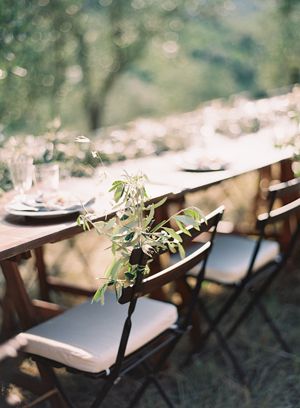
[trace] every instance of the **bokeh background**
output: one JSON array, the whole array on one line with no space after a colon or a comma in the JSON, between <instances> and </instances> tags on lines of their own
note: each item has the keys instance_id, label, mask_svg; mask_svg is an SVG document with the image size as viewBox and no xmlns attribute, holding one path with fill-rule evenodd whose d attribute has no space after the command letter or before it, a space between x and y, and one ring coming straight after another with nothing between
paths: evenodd
<instances>
[{"instance_id":1,"label":"bokeh background","mask_svg":"<svg viewBox=\"0 0 300 408\"><path fill-rule=\"evenodd\" d=\"M8 167L9 159L20 152L34 157L35 163L60 161L62 176L92 175L98 163L87 148L74 143L77 135L85 135L91 138L104 163L187 148L191 145L201 147L216 133L232 139L267 128L274 134L274 144L290 143L294 146L296 155L300 156L300 101L298 84L300 80L300 0L142 0L0 0L0 193L12 188Z\"/></svg>"},{"instance_id":2,"label":"bokeh background","mask_svg":"<svg viewBox=\"0 0 300 408\"><path fill-rule=\"evenodd\" d=\"M256 98L266 96L278 89L299 82L300 70L300 0L64 0L0 0L0 120L3 137L26 132L37 135L45 132L50 122L59 117L64 128L88 132L104 126L122 124L141 116L161 117L173 112L183 112L195 109L201 102L217 98L228 98L233 94L244 92L250 97Z\"/></svg>"},{"instance_id":3,"label":"bokeh background","mask_svg":"<svg viewBox=\"0 0 300 408\"><path fill-rule=\"evenodd\" d=\"M296 157L300 158L300 61L300 0L0 0L0 194L12 188L7 163L20 151L32 155L36 163L55 161L60 163L61 176L92 176L98 163L91 153L89 145L75 143L77 135L85 135L91 138L94 148L101 153L101 160L105 163L169 151L179 151L194 146L201 150L212 136L232 141L241 136L260 132L274 136L274 144L292 143ZM300 407L299 312L299 249L286 273L266 300L278 324L287 335L295 354L286 356L276 347L270 334L255 314L240 331L233 346L243 362L253 388L251 394L237 382L228 364L213 347L208 347L208 353L185 369L178 369L178 363L191 346L187 338L163 375L163 385L171 390L177 407L231 408L236 406L250 408L296 408ZM94 287L97 283L96 278L110 260L106 250L107 243L92 231L64 242L45 246L45 256L50 275L62 277L67 282L78 282ZM252 201L261 182L256 174L251 173L186 198L188 204L198 205L207 212L222 202L226 205L226 218L245 231L254 220ZM62 378L80 408L89 406L93 389L83 380L77 381L63 372ZM136 378L129 378L107 402L107 407L123 407L136 386ZM36 296L37 283L32 260L20 267L29 293ZM218 308L225 294L213 285L205 285L203 295L212 308ZM145 407L161 406L157 395L152 390L143 402ZM69 305L75 300L54 294L54 300ZM25 371L37 375L34 365L27 361ZM13 393L19 392L19 402L31 397L14 389ZM0 292L5 288L0 276ZM243 307L243 298L236 310Z\"/></svg>"}]
</instances>

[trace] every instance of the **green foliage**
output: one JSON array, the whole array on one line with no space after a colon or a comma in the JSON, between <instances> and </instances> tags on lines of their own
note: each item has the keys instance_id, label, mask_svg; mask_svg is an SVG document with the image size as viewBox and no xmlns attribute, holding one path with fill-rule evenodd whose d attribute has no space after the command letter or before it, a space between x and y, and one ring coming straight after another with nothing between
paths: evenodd
<instances>
[{"instance_id":1,"label":"green foliage","mask_svg":"<svg viewBox=\"0 0 300 408\"><path fill-rule=\"evenodd\" d=\"M151 38L168 30L169 17L177 10L176 2L163 6L159 0L121 1L50 0L37 1L31 0L22 0L12 3L4 0L0 16L0 38L2 46L0 54L3 58L0 79L0 94L5 95L14 94L13 98L5 98L0 107L0 119L3 123L16 126L26 118L37 121L45 121L45 117L52 118L61 113L62 106L67 96L72 98L79 93L79 99L90 129L95 129L101 126L105 99L118 78L144 53Z\"/></svg>"},{"instance_id":2,"label":"green foliage","mask_svg":"<svg viewBox=\"0 0 300 408\"><path fill-rule=\"evenodd\" d=\"M205 218L199 209L192 207L185 209L156 225L155 224L155 210L166 202L166 198L155 203L147 204L148 196L145 187L146 176L142 175L130 175L125 173L122 179L114 181L110 190L114 197L116 215L107 221L92 222L92 215L87 212L78 217L78 224L87 231L92 225L101 236L106 236L111 242L110 248L114 259L105 273L104 281L95 294L93 301L104 300L104 294L108 286L114 286L118 298L123 285L132 285L139 273L149 274L149 266L154 255L162 250L169 250L173 253L178 251L183 258L185 254L182 244L182 237L173 229L167 226L171 220L175 221L182 233L190 235L187 226L192 226L199 230L201 220ZM141 248L148 258L146 267L142 268L138 265L130 265L131 252L136 248Z\"/></svg>"},{"instance_id":3,"label":"green foliage","mask_svg":"<svg viewBox=\"0 0 300 408\"><path fill-rule=\"evenodd\" d=\"M0 7L0 122L5 128L6 134L27 130L36 133L44 132L46 123L58 115L62 117L64 126L86 130L109 124L126 122L141 115L161 115L174 111L186 111L194 108L202 101L226 96L246 90L253 96L265 95L268 89L289 85L300 80L299 40L300 0L283 0L260 2L233 1L149 0L120 1L84 0L21 0L17 1L1 0Z\"/></svg>"},{"instance_id":4,"label":"green foliage","mask_svg":"<svg viewBox=\"0 0 300 408\"><path fill-rule=\"evenodd\" d=\"M296 7L300 5L300 1L298 0L278 0L280 13L281 12L284 15L288 15L292 13L295 9Z\"/></svg>"}]
</instances>

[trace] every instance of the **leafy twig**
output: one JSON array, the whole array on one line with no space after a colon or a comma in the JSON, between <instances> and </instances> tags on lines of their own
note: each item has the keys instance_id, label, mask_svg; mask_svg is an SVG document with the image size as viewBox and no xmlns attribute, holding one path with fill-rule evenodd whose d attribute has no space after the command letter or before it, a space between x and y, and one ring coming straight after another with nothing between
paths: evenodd
<instances>
[{"instance_id":1,"label":"leafy twig","mask_svg":"<svg viewBox=\"0 0 300 408\"><path fill-rule=\"evenodd\" d=\"M105 277L100 279L106 281L99 288L95 294L93 300L103 302L106 289L110 286L114 286L117 296L119 296L123 287L134 283L138 273L149 274L149 263L152 261L154 254L167 249L173 253L179 251L181 257L186 256L182 243L182 238L175 230L167 225L173 220L178 225L178 230L187 235L191 235L187 227L192 225L196 230L200 229L201 221L206 218L197 207L190 207L179 211L167 219L155 226L155 210L164 204L168 198L163 199L156 203L147 204L149 197L145 188L146 176L142 174L132 175L125 173L122 179L114 181L109 191L113 193L115 205L116 215L107 221L93 222L91 216L87 211L79 216L77 221L86 231L94 226L98 233L107 237L111 242L110 248L113 255L113 261L105 272ZM136 248L140 248L148 257L147 266L141 271L138 265L130 265L131 251Z\"/></svg>"}]
</instances>

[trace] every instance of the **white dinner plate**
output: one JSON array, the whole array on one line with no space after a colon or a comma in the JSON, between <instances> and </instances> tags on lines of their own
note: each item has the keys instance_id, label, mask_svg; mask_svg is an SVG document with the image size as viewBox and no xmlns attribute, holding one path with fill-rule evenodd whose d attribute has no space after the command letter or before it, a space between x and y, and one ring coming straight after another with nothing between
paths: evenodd
<instances>
[{"instance_id":1,"label":"white dinner plate","mask_svg":"<svg viewBox=\"0 0 300 408\"><path fill-rule=\"evenodd\" d=\"M6 212L12 215L29 217L36 218L43 218L45 219L62 217L68 215L78 213L81 211L81 208L75 208L67 210L67 209L62 210L40 211L28 211L12 209L11 207L7 206L5 208Z\"/></svg>"},{"instance_id":2,"label":"white dinner plate","mask_svg":"<svg viewBox=\"0 0 300 408\"><path fill-rule=\"evenodd\" d=\"M182 158L182 159L178 161L178 166L180 170L190 172L205 172L222 171L227 169L228 165L229 164L220 159L216 158L212 159L208 158L201 160L197 158L193 157L189 158Z\"/></svg>"},{"instance_id":3,"label":"white dinner plate","mask_svg":"<svg viewBox=\"0 0 300 408\"><path fill-rule=\"evenodd\" d=\"M68 208L55 209L51 210L47 209L33 210L26 209L26 205L22 205L21 203L11 202L5 207L5 211L9 214L17 216L48 219L51 218L56 218L66 216L72 214L78 213L83 210L83 207L89 208L95 201L95 198L93 197L82 204L74 205L72 207Z\"/></svg>"}]
</instances>

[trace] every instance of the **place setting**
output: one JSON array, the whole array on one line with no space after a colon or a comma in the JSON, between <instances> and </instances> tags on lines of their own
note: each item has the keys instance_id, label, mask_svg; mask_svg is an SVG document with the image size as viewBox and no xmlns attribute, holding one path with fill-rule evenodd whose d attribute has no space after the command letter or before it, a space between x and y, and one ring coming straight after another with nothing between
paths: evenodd
<instances>
[{"instance_id":1,"label":"place setting","mask_svg":"<svg viewBox=\"0 0 300 408\"><path fill-rule=\"evenodd\" d=\"M81 212L85 208L90 208L95 201L95 197L90 195L82 199L78 195L62 187L60 183L59 165L55 163L46 163L34 165L32 158L25 156L20 156L10 162L9 169L14 189L16 193L12 199L6 204L5 209L6 213L16 216L43 219L58 218Z\"/></svg>"},{"instance_id":2,"label":"place setting","mask_svg":"<svg viewBox=\"0 0 300 408\"><path fill-rule=\"evenodd\" d=\"M222 171L227 170L229 166L229 162L223 157L219 155L199 149L192 149L194 150L187 151L178 158L177 162L177 166L179 170L187 172L209 172Z\"/></svg>"}]
</instances>

